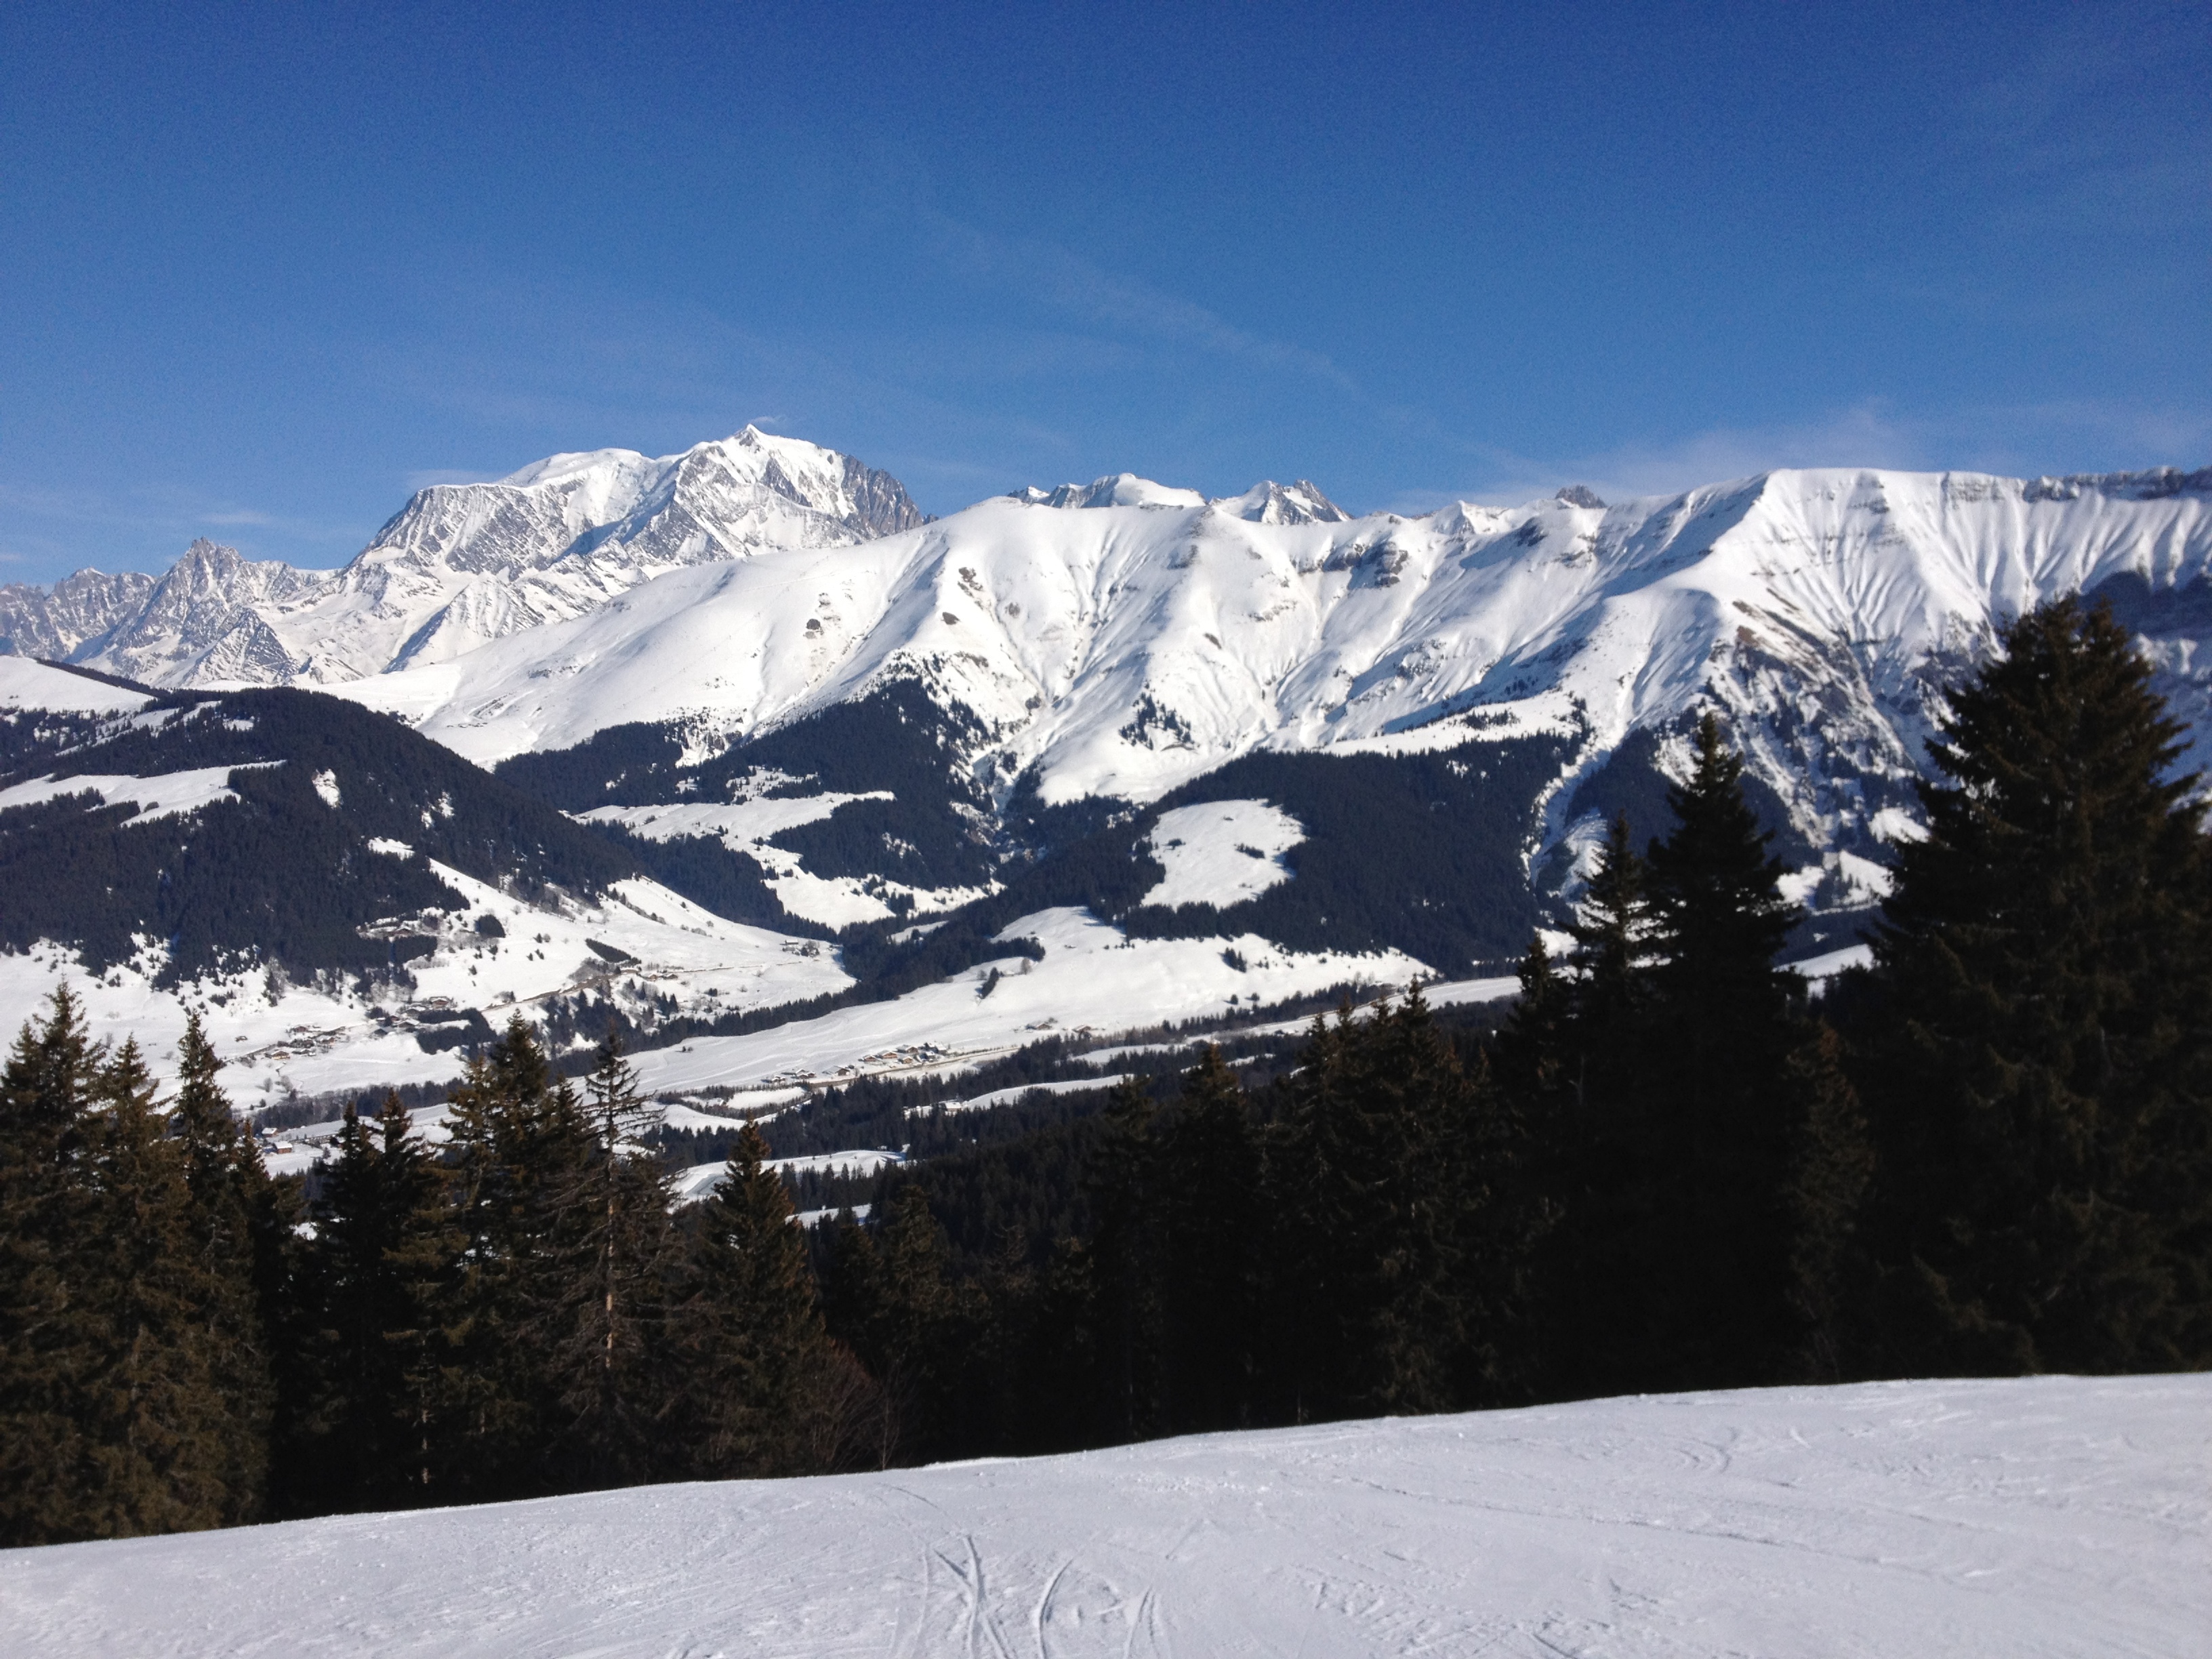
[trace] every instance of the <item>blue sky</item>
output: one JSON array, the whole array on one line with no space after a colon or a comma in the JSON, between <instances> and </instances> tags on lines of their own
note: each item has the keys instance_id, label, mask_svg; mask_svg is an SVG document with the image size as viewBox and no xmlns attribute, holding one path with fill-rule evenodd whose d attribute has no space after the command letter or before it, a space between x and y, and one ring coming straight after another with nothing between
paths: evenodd
<instances>
[{"instance_id":1,"label":"blue sky","mask_svg":"<svg viewBox=\"0 0 2212 1659\"><path fill-rule=\"evenodd\" d=\"M1527 6L280 6L52 7L19 0L0 13L0 580L46 581L76 567L161 568L197 534L307 565L342 562L422 482L495 476L548 453L617 445L662 454L752 422L844 449L896 473L938 513L1005 489L1130 470L1218 494L1303 474L1355 509L1521 498L1578 479L1612 493L1663 490L1779 465L1877 465L2054 472L2212 461L2212 12L2198 5Z\"/></svg>"}]
</instances>

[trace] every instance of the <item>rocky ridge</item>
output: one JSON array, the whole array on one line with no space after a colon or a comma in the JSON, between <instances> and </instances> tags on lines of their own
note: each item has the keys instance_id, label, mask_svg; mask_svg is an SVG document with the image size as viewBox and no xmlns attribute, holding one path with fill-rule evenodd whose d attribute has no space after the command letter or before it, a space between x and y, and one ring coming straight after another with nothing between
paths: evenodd
<instances>
[{"instance_id":1,"label":"rocky ridge","mask_svg":"<svg viewBox=\"0 0 2212 1659\"><path fill-rule=\"evenodd\" d=\"M418 492L349 563L332 573L243 559L235 550L201 539L162 577L81 571L46 591L18 584L0 588L0 649L84 665L162 687L337 683L452 657L517 631L584 614L645 580L685 566L747 557L766 547L845 547L926 521L897 480L847 455L749 428L736 435L656 460L622 449L554 456L494 483L434 486Z\"/></svg>"}]
</instances>

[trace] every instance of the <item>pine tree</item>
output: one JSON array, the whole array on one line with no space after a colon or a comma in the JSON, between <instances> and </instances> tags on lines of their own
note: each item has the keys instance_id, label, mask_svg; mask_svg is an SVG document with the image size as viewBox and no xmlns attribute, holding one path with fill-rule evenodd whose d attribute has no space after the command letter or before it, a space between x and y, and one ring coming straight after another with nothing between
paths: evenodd
<instances>
[{"instance_id":1,"label":"pine tree","mask_svg":"<svg viewBox=\"0 0 2212 1659\"><path fill-rule=\"evenodd\" d=\"M441 1364L446 1355L447 1334L440 1319L458 1278L459 1236L450 1218L447 1176L413 1126L396 1092L387 1091L377 1122L380 1195L386 1223L383 1230L381 1301L384 1375L391 1380L385 1401L389 1452L372 1481L377 1500L398 1504L436 1500L432 1486Z\"/></svg>"},{"instance_id":2,"label":"pine tree","mask_svg":"<svg viewBox=\"0 0 2212 1659\"><path fill-rule=\"evenodd\" d=\"M590 1271L594 1218L572 1199L592 1164L593 1138L575 1092L554 1074L532 1028L518 1014L488 1054L477 1057L453 1093L449 1117L453 1221L459 1234L459 1271L441 1315L441 1387L434 1419L439 1429L432 1483L456 1496L507 1498L551 1489L556 1478L550 1459L565 1420L563 1359L575 1358L576 1286Z\"/></svg>"},{"instance_id":3,"label":"pine tree","mask_svg":"<svg viewBox=\"0 0 2212 1659\"><path fill-rule=\"evenodd\" d=\"M877 1349L882 1325L883 1268L873 1237L848 1208L833 1224L821 1287L823 1312L836 1350L852 1358L866 1378L867 1419L854 1436L854 1448L860 1467L881 1469L891 1467L909 1433L914 1413L910 1389L894 1389L886 1376L885 1356Z\"/></svg>"},{"instance_id":4,"label":"pine tree","mask_svg":"<svg viewBox=\"0 0 2212 1659\"><path fill-rule=\"evenodd\" d=\"M1275 1341L1294 1395L1279 1410L1296 1419L1443 1409L1456 1403L1473 1329L1467 1264L1468 1175L1481 1134L1475 1090L1417 991L1361 1023L1343 1009L1334 1026L1318 1024L1288 1091L1287 1110L1268 1152L1269 1193L1287 1236L1275 1255L1288 1274L1273 1304L1287 1324Z\"/></svg>"},{"instance_id":5,"label":"pine tree","mask_svg":"<svg viewBox=\"0 0 2212 1659\"><path fill-rule=\"evenodd\" d=\"M1496 1035L1491 1051L1491 1067L1498 1082L1529 1109L1540 1110L1554 1105L1565 1085L1572 1005L1571 984L1559 973L1540 933L1534 934L1518 969L1519 993Z\"/></svg>"},{"instance_id":6,"label":"pine tree","mask_svg":"<svg viewBox=\"0 0 2212 1659\"><path fill-rule=\"evenodd\" d=\"M1615 1037L1626 1033L1645 999L1646 969L1650 960L1651 903L1647 890L1651 873L1632 848L1629 820L1623 812L1612 820L1606 845L1597 854L1585 893L1571 930L1577 942L1577 1010L1586 1050L1596 1049L1601 1060Z\"/></svg>"},{"instance_id":7,"label":"pine tree","mask_svg":"<svg viewBox=\"0 0 2212 1659\"><path fill-rule=\"evenodd\" d=\"M660 1422L674 1399L663 1380L669 1367L668 1304L676 1269L671 1188L659 1161L639 1144L659 1115L642 1101L616 1028L610 1025L587 1081L583 1115L590 1139L565 1188L551 1193L550 1222L571 1254L556 1265L548 1328L560 1390L562 1484L566 1487L620 1485L644 1478L655 1469Z\"/></svg>"},{"instance_id":8,"label":"pine tree","mask_svg":"<svg viewBox=\"0 0 2212 1659\"><path fill-rule=\"evenodd\" d=\"M1742 760L1725 746L1711 713L1699 721L1692 777L1668 794L1678 823L1649 854L1654 969L1653 1044L1645 1053L1658 1062L1645 1090L1650 1116L1644 1146L1653 1229L1642 1248L1653 1316L1650 1387L1711 1386L1775 1381L1798 1340L1787 1269L1794 1246L1790 1202L1800 1113L1784 1089L1790 1054L1809 1035L1795 1013L1802 983L1774 964L1799 913L1778 887L1784 872L1741 791Z\"/></svg>"},{"instance_id":9,"label":"pine tree","mask_svg":"<svg viewBox=\"0 0 2212 1659\"><path fill-rule=\"evenodd\" d=\"M909 1185L898 1189L879 1228L841 1227L834 1251L827 1306L832 1333L849 1345L882 1389L883 1460L938 1456L949 1443L956 1413L960 1354L975 1322L970 1301L950 1281L948 1243L920 1187Z\"/></svg>"},{"instance_id":10,"label":"pine tree","mask_svg":"<svg viewBox=\"0 0 2212 1659\"><path fill-rule=\"evenodd\" d=\"M1742 793L1741 768L1710 714L1699 722L1691 777L1669 793L1676 824L1640 861L1629 850L1626 823L1616 820L1577 927L1581 969L1563 1044L1570 1100L1553 1104L1502 1038L1508 1085L1528 1127L1528 1165L1558 1210L1537 1287L1548 1390L1568 1395L1833 1376L1840 1365L1838 1285L1849 1264L1868 1158L1863 1122L1833 1036L1805 1013L1802 983L1774 965L1796 915L1777 884L1783 871ZM1540 1018L1518 1012L1508 1035Z\"/></svg>"},{"instance_id":11,"label":"pine tree","mask_svg":"<svg viewBox=\"0 0 2212 1659\"><path fill-rule=\"evenodd\" d=\"M324 1312L315 1428L321 1508L399 1507L434 1498L431 1469L442 1337L438 1323L441 1302L453 1278L455 1239L446 1217L443 1179L394 1093L372 1125L348 1107L319 1203L315 1256Z\"/></svg>"},{"instance_id":12,"label":"pine tree","mask_svg":"<svg viewBox=\"0 0 2212 1659\"><path fill-rule=\"evenodd\" d=\"M95 1347L78 1276L84 1245L95 1224L88 1162L93 1127L88 1116L100 1058L88 1039L80 1004L64 983L53 992L48 1018L38 1028L25 1021L0 1080L0 1546L13 1547L91 1535L78 1510L75 1483L82 1434L76 1397Z\"/></svg>"},{"instance_id":13,"label":"pine tree","mask_svg":"<svg viewBox=\"0 0 2212 1659\"><path fill-rule=\"evenodd\" d=\"M92 1224L69 1271L90 1317L93 1344L71 1393L80 1451L70 1484L80 1536L117 1537L215 1527L248 1510L258 1493L234 1484L258 1472L242 1469L238 1442L258 1424L239 1419L209 1334L208 1310L221 1299L217 1284L193 1245L194 1205L180 1152L155 1108L154 1085L133 1040L100 1067L92 1094L100 1109L88 1137Z\"/></svg>"},{"instance_id":14,"label":"pine tree","mask_svg":"<svg viewBox=\"0 0 2212 1659\"><path fill-rule=\"evenodd\" d=\"M1251 1419L1258 1355L1261 1225L1261 1166L1256 1132L1243 1089L1216 1048L1208 1044L1200 1064L1185 1075L1180 1097L1158 1124L1161 1202L1159 1258L1166 1272L1158 1291L1162 1311L1166 1430L1176 1432L1240 1426Z\"/></svg>"},{"instance_id":15,"label":"pine tree","mask_svg":"<svg viewBox=\"0 0 2212 1659\"><path fill-rule=\"evenodd\" d=\"M1862 1344L1851 1328L1851 1301L1869 1277L1863 1234L1865 1201L1874 1168L1873 1140L1860 1098L1847 1073L1841 1038L1825 1021L1816 1021L1788 1058L1782 1094L1795 1116L1791 1182L1785 1199L1791 1242L1785 1295L1795 1328L1793 1346L1781 1363L1783 1375L1817 1383L1841 1381L1856 1369Z\"/></svg>"},{"instance_id":16,"label":"pine tree","mask_svg":"<svg viewBox=\"0 0 2212 1659\"><path fill-rule=\"evenodd\" d=\"M2212 985L2212 879L2193 775L2171 775L2184 733L2150 686L2150 669L2110 616L2065 598L2029 611L2002 631L1998 657L1954 691L1931 756L1949 781L1922 786L1929 834L1904 849L1875 955L1893 1028L1868 1076L1875 1116L1887 1277L1881 1365L1988 1371L2195 1366L2212 1363L2212 1042L2203 1015Z\"/></svg>"},{"instance_id":17,"label":"pine tree","mask_svg":"<svg viewBox=\"0 0 2212 1659\"><path fill-rule=\"evenodd\" d=\"M1139 1440L1157 1433L1160 1419L1161 1288L1160 1170L1154 1105L1144 1084L1132 1078L1116 1086L1103 1113L1088 1184L1094 1223L1086 1265L1091 1293L1089 1306L1103 1362L1095 1407L1097 1431L1108 1443Z\"/></svg>"},{"instance_id":18,"label":"pine tree","mask_svg":"<svg viewBox=\"0 0 2212 1659\"><path fill-rule=\"evenodd\" d=\"M804 1473L809 1454L821 1439L808 1419L831 1403L817 1395L824 1374L827 1343L802 1231L794 1223L788 1190L768 1162L769 1146L757 1127L748 1120L737 1139L720 1185L702 1206L691 1268L692 1291L683 1318L689 1425L697 1473L711 1479Z\"/></svg>"},{"instance_id":19,"label":"pine tree","mask_svg":"<svg viewBox=\"0 0 2212 1659\"><path fill-rule=\"evenodd\" d=\"M179 1047L179 1087L169 1122L179 1143L191 1208L188 1231L198 1271L210 1289L204 1334L219 1391L228 1406L232 1465L224 1480L235 1504L223 1519L231 1525L258 1518L265 1489L275 1401L270 1338L257 1254L256 1218L270 1206L268 1175L250 1138L242 1133L215 1077L220 1066L196 1011L190 1012Z\"/></svg>"}]
</instances>

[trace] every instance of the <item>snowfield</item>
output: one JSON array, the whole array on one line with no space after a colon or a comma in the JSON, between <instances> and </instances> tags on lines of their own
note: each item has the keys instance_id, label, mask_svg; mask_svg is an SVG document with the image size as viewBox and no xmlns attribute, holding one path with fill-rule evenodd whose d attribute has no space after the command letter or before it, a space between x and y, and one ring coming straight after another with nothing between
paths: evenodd
<instances>
[{"instance_id":1,"label":"snowfield","mask_svg":"<svg viewBox=\"0 0 2212 1659\"><path fill-rule=\"evenodd\" d=\"M11 1552L0 1556L0 1620L11 1652L51 1656L1066 1656L1339 1655L1996 1656L2201 1655L2212 1650L2212 1378L2199 1376L1919 1382L1616 1400L1537 1409L1198 1437L1085 1455L801 1480L649 1488L485 1508L332 1518L242 1531Z\"/></svg>"},{"instance_id":2,"label":"snowfield","mask_svg":"<svg viewBox=\"0 0 2212 1659\"><path fill-rule=\"evenodd\" d=\"M45 665L27 656L0 654L0 710L40 709L100 714L128 714L144 709L152 700L149 696Z\"/></svg>"},{"instance_id":3,"label":"snowfield","mask_svg":"<svg viewBox=\"0 0 2212 1659\"><path fill-rule=\"evenodd\" d=\"M188 1007L198 1006L225 1067L222 1082L235 1104L252 1110L286 1097L458 1078L464 1059L453 1048L427 1051L419 1037L474 1007L497 1028L514 1012L535 1017L546 999L588 989L624 998L647 992L674 998L681 1012L710 1016L726 1008L772 1006L841 990L851 983L831 946L728 921L643 878L613 882L603 902L534 905L433 860L437 877L467 901L466 909L405 921L404 931L433 938L434 951L410 963L416 988L391 1008L352 989L273 981L258 969L164 989L155 983L165 957L151 943L137 963L89 976L75 951L45 943L23 954L0 953L0 1007L20 1023L64 981L81 998L94 1038L137 1037L155 1076L170 1083ZM485 916L504 929L495 939L475 931ZM376 850L408 857L404 845L391 843Z\"/></svg>"},{"instance_id":4,"label":"snowfield","mask_svg":"<svg viewBox=\"0 0 2212 1659\"><path fill-rule=\"evenodd\" d=\"M908 1055L926 1046L932 1050L926 1070L943 1073L1050 1036L1105 1035L1194 1017L1230 1013L1247 1001L1255 1007L1355 981L1374 986L1403 985L1428 975L1422 964L1399 953L1290 952L1255 935L1202 939L1133 939L1080 908L1064 907L1024 916L997 936L1002 940L1035 939L1045 953L1040 961L1011 955L887 1001L859 1005L742 1036L702 1037L631 1056L645 1088L659 1093L808 1081L836 1082L862 1074L912 1069Z\"/></svg>"},{"instance_id":5,"label":"snowfield","mask_svg":"<svg viewBox=\"0 0 2212 1659\"><path fill-rule=\"evenodd\" d=\"M1143 903L1166 907L1196 904L1225 908L1254 897L1291 876L1280 856L1305 839L1303 827L1288 813L1264 800L1231 800L1174 809L1159 817L1151 839L1152 850L1166 872L1164 879L1145 895Z\"/></svg>"},{"instance_id":6,"label":"snowfield","mask_svg":"<svg viewBox=\"0 0 2212 1659\"><path fill-rule=\"evenodd\" d=\"M920 889L878 878L870 884L853 877L823 878L807 872L798 855L770 844L768 838L783 830L822 820L852 801L894 799L890 790L857 793L821 793L803 797L762 796L723 804L696 803L640 807L605 807L572 815L582 823L617 824L645 839L661 842L688 836L711 836L762 866L767 884L789 914L834 927L888 919L895 913L885 898L899 895L914 900L914 913L925 915L956 908L991 895L982 888Z\"/></svg>"}]
</instances>

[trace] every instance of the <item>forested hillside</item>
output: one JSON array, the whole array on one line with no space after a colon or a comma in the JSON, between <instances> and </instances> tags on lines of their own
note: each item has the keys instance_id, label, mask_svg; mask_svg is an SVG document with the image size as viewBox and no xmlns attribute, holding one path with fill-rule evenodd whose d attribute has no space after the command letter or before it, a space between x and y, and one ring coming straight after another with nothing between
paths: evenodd
<instances>
[{"instance_id":1,"label":"forested hillside","mask_svg":"<svg viewBox=\"0 0 2212 1659\"><path fill-rule=\"evenodd\" d=\"M0 942L18 951L43 939L74 946L94 974L152 951L166 983L240 963L278 963L304 978L321 969L356 974L397 963L429 947L401 931L379 939L365 930L431 911L465 909L466 902L430 870L430 860L525 896L550 888L589 896L638 868L599 836L388 719L315 693L270 690L163 696L130 718L66 721L42 714L0 714L0 882L9 896L0 910ZM161 806L165 781L199 776L191 799Z\"/></svg>"}]
</instances>

